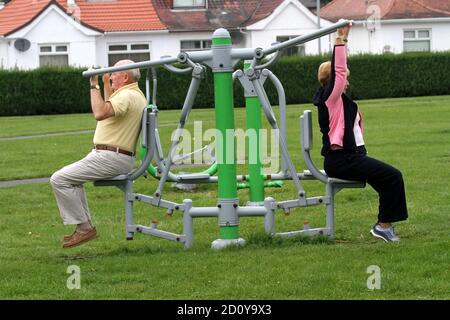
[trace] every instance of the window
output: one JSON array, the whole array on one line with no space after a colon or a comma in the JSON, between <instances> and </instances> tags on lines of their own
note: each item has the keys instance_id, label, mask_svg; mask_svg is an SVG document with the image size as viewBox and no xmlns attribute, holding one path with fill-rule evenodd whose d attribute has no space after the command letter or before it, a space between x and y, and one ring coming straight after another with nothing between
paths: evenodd
<instances>
[{"instance_id":1,"label":"window","mask_svg":"<svg viewBox=\"0 0 450 320\"><path fill-rule=\"evenodd\" d=\"M173 8L175 9L179 9L179 8L183 9L190 8L206 8L207 0L174 0L173 3Z\"/></svg>"},{"instance_id":2,"label":"window","mask_svg":"<svg viewBox=\"0 0 450 320\"><path fill-rule=\"evenodd\" d=\"M129 59L135 62L147 61L150 60L150 48L149 44L141 43L137 43L135 44L110 44L108 47L108 62L109 66L113 66L117 61L125 59Z\"/></svg>"},{"instance_id":3,"label":"window","mask_svg":"<svg viewBox=\"0 0 450 320\"><path fill-rule=\"evenodd\" d=\"M431 47L430 42L431 44L431 30L427 29L417 29L415 30L404 30L403 33L404 39L403 43L405 52L426 51L430 51Z\"/></svg>"},{"instance_id":4,"label":"window","mask_svg":"<svg viewBox=\"0 0 450 320\"><path fill-rule=\"evenodd\" d=\"M212 44L212 40L184 40L180 42L180 46L182 51L196 51L210 49Z\"/></svg>"},{"instance_id":5,"label":"window","mask_svg":"<svg viewBox=\"0 0 450 320\"><path fill-rule=\"evenodd\" d=\"M285 49L283 49L282 54L282 56L290 56L299 55L304 56L305 54L305 45L303 44ZM277 36L276 41L279 42L283 42L294 38L299 36Z\"/></svg>"},{"instance_id":6,"label":"window","mask_svg":"<svg viewBox=\"0 0 450 320\"><path fill-rule=\"evenodd\" d=\"M40 66L56 66L60 67L64 66L68 66L68 45L62 44L46 44L39 46L39 60Z\"/></svg>"}]
</instances>

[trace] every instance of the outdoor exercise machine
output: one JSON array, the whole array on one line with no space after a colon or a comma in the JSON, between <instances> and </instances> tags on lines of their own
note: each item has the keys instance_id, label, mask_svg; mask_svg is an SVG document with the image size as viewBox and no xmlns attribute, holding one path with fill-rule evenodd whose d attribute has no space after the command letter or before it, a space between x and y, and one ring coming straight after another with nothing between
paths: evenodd
<instances>
[{"instance_id":1,"label":"outdoor exercise machine","mask_svg":"<svg viewBox=\"0 0 450 320\"><path fill-rule=\"evenodd\" d=\"M311 111L306 110L300 119L302 155L308 169L298 173L287 148L286 135L286 104L283 86L276 76L267 68L278 60L281 55L281 50L313 40L329 34L352 22L348 20L340 20L339 22L306 35L300 36L281 43L277 43L265 49L233 48L229 32L225 28L218 29L213 33L211 51L182 52L176 57L163 57L158 60L141 62L125 65L85 71L82 76L88 77L101 74L138 68L147 70L146 88L149 105L144 111L142 121L141 143L146 153L139 167L126 175L121 175L112 179L94 182L96 186L116 186L125 193L126 237L130 241L137 232L183 243L187 249L193 245L193 218L218 217L221 236L212 243L212 248L219 249L233 244L242 245L246 241L239 237L239 218L245 216L263 216L266 233L273 236L290 237L298 235L313 235L322 234L334 238L334 195L343 188L364 188L364 183L328 178L326 174L315 166L310 156L312 145L312 122ZM204 77L206 66L212 69L214 82L216 141L216 162L207 170L200 173L176 174L171 171L175 151L180 142L182 133L201 82ZM244 89L246 101L246 120L247 129L259 133L262 127L261 120L261 108L273 130L279 131L279 143L282 160L281 172L263 175L260 157L249 163L249 175L237 175L234 142L233 80L239 80ZM179 122L166 158L163 153L157 123L156 90L155 66L163 66L170 71L178 74L191 73L192 79L181 112ZM326 209L326 227L282 232L275 232L275 210L281 210L287 213L292 208L325 205ZM196 207L190 198L178 203L163 199L163 186L169 181L192 184L205 183L218 183L217 205L213 207ZM136 225L133 221L133 205L137 200L154 206L166 208L170 215L179 210L183 215L183 234L178 234L158 229L155 223L150 226ZM280 185L272 181L292 180L296 190L296 198L277 202L274 198L265 196L264 187ZM156 191L151 195L133 193L133 182L147 171L159 181ZM273 83L278 93L280 112L280 127L275 116L263 85L267 78ZM318 179L325 184L325 196L308 197L300 180ZM246 205L240 205L237 192L238 184L249 180L250 200ZM244 70L234 71L234 67L240 60L245 60ZM150 74L153 80L153 101L150 105ZM257 154L259 154L260 136L256 135ZM183 69L173 66L176 62L188 66ZM263 65L263 59L271 55L270 59ZM156 168L151 165L153 158L156 162Z\"/></svg>"}]
</instances>

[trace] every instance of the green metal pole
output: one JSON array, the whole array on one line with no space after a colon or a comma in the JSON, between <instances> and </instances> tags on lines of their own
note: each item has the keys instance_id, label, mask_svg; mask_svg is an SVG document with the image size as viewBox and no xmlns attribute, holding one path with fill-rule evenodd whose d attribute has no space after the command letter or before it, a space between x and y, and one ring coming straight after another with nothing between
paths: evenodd
<instances>
[{"instance_id":1,"label":"green metal pole","mask_svg":"<svg viewBox=\"0 0 450 320\"><path fill-rule=\"evenodd\" d=\"M249 167L250 187L250 202L263 203L264 199L264 177L262 173L262 166L260 156L260 131L262 126L261 121L261 107L256 92L246 92L245 98L246 102L246 122L247 130L256 132L256 141L249 141L253 135L248 135L247 142L247 153L249 161L248 169ZM244 65L244 70L248 69L251 65L246 61Z\"/></svg>"},{"instance_id":2,"label":"green metal pole","mask_svg":"<svg viewBox=\"0 0 450 320\"><path fill-rule=\"evenodd\" d=\"M220 238L225 240L232 239L237 239L239 235L239 221L236 208L238 203L237 194L236 163L234 131L234 122L233 83L232 76L233 68L231 56L231 48L232 44L230 35L228 31L224 29L219 29L214 32L212 40L213 63L215 106L215 113L217 134L221 136L222 141L222 145L217 147L218 173L219 220L220 232Z\"/></svg>"},{"instance_id":3,"label":"green metal pole","mask_svg":"<svg viewBox=\"0 0 450 320\"><path fill-rule=\"evenodd\" d=\"M235 157L231 157L227 152L235 150L230 148L229 145L234 143L234 134L231 141L231 138L230 130L234 130L233 98L232 87L232 73L214 73L215 91L215 105L216 127L223 140L222 146L218 151L218 157L221 161L218 165L219 181L219 199L229 199L237 197L237 193L236 188L233 188L233 183L236 184L236 170Z\"/></svg>"}]
</instances>

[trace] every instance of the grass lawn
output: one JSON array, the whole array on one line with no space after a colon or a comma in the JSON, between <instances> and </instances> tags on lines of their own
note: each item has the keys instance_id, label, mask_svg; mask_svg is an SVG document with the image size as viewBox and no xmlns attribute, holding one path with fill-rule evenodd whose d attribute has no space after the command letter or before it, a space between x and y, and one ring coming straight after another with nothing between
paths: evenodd
<instances>
[{"instance_id":1,"label":"grass lawn","mask_svg":"<svg viewBox=\"0 0 450 320\"><path fill-rule=\"evenodd\" d=\"M370 155L393 165L402 171L405 181L410 219L397 225L397 231L402 240L399 244L387 244L372 237L368 231L377 218L378 195L371 188L343 190L335 197L336 240L319 239L273 239L265 236L263 218L241 218L240 235L247 240L247 246L215 252L210 249L211 242L219 237L216 218L194 220L195 236L193 249L186 250L180 244L138 234L133 241L124 241L124 214L122 194L117 188L86 186L90 208L100 237L85 245L67 250L61 249L61 237L73 231L61 223L51 186L44 184L0 188L0 299L404 299L450 299L449 253L450 171L450 96L359 101L365 123L365 141ZM82 132L78 135L43 137L20 140L0 140L0 180L48 177L57 169L83 157L91 148L92 134ZM10 117L0 118L0 138L56 132L94 129L95 123L91 115L60 115L62 116ZM314 228L325 224L325 207L311 207L292 211L289 216L277 211L276 222L277 231L299 230L306 218ZM159 221L159 228L178 233L182 232L182 216L176 213L170 218L164 210L137 203L135 222L148 225L153 218ZM312 109L316 120L317 110L311 105L288 106L288 143L291 155L298 171L305 169L300 153L298 116L306 109ZM201 185L194 193L173 190L168 182L164 197L179 202L186 198L192 199L195 206L210 206L216 204L217 190L216 185ZM159 117L163 147L167 151L171 133L178 119L179 111L161 111ZM214 126L214 110L194 110L189 118L188 129L194 121L202 120L204 129ZM66 285L68 277L67 268L72 265L80 266L81 274L81 290L69 290ZM267 189L265 194L278 200L293 199L295 191L290 181L280 189ZM381 274L381 289L369 290L367 286L367 268L372 265L380 266ZM152 194L157 186L153 179L140 178L135 185L136 192ZM308 196L323 195L325 187L318 181L304 181ZM319 130L315 119L315 162L321 167ZM236 109L235 121L239 127L245 124L245 109ZM248 201L248 190L239 190L241 205ZM246 173L243 165L238 172Z\"/></svg>"}]
</instances>

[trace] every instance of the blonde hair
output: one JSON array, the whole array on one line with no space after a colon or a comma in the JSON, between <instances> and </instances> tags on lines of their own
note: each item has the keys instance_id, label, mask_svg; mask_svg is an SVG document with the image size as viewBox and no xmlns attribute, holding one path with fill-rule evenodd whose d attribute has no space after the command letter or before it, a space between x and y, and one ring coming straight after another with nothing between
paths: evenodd
<instances>
[{"instance_id":1,"label":"blonde hair","mask_svg":"<svg viewBox=\"0 0 450 320\"><path fill-rule=\"evenodd\" d=\"M318 81L322 84L320 85L325 86L327 83L329 79L331 71L331 61L328 61L323 63L319 66L318 73ZM350 71L347 67L346 73L347 79L350 75Z\"/></svg>"},{"instance_id":2,"label":"blonde hair","mask_svg":"<svg viewBox=\"0 0 450 320\"><path fill-rule=\"evenodd\" d=\"M322 86L325 86L327 83L329 79L331 70L331 61L328 61L323 63L319 66L318 73L318 80Z\"/></svg>"}]
</instances>

